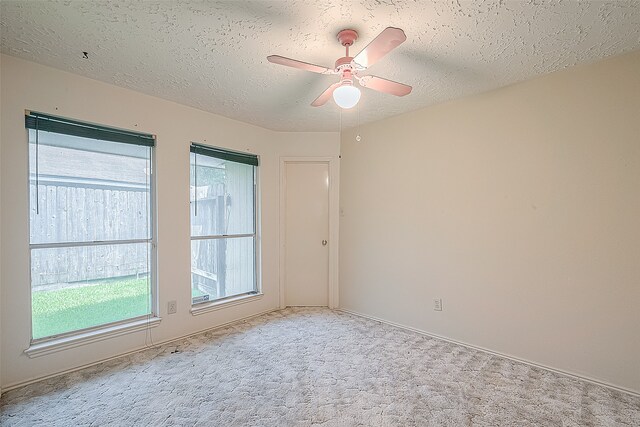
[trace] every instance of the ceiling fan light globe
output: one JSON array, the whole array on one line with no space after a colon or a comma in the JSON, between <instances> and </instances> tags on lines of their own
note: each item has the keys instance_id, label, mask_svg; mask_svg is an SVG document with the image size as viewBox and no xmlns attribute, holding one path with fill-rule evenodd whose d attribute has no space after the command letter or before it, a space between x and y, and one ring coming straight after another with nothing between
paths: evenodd
<instances>
[{"instance_id":1,"label":"ceiling fan light globe","mask_svg":"<svg viewBox=\"0 0 640 427\"><path fill-rule=\"evenodd\" d=\"M359 102L361 95L360 90L356 87L350 84L344 84L334 90L333 95L334 100L338 106L344 109L349 109L355 106Z\"/></svg>"}]
</instances>

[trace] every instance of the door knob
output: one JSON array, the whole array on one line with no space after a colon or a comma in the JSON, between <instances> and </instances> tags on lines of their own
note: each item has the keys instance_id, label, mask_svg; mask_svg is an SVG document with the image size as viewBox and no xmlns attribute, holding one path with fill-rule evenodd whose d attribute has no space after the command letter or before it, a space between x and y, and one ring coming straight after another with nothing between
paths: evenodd
<instances>
[{"instance_id":1,"label":"door knob","mask_svg":"<svg viewBox=\"0 0 640 427\"><path fill-rule=\"evenodd\" d=\"M322 240L322 245L325 246L326 246L328 242L326 241L328 240Z\"/></svg>"}]
</instances>

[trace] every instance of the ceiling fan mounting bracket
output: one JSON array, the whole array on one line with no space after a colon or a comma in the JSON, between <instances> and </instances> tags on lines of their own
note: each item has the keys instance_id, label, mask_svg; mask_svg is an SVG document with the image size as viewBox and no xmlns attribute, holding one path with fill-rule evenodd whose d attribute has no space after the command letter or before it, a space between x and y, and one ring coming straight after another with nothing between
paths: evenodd
<instances>
[{"instance_id":1,"label":"ceiling fan mounting bracket","mask_svg":"<svg viewBox=\"0 0 640 427\"><path fill-rule=\"evenodd\" d=\"M358 35L356 31L351 29L344 29L337 34L337 37L341 44L341 45L345 47L352 46L354 42L358 39Z\"/></svg>"}]
</instances>

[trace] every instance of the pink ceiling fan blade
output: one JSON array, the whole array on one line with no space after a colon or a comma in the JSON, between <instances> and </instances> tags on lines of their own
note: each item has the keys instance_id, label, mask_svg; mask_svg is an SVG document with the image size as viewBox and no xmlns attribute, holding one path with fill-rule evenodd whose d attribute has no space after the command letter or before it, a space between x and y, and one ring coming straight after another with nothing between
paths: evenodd
<instances>
[{"instance_id":1,"label":"pink ceiling fan blade","mask_svg":"<svg viewBox=\"0 0 640 427\"><path fill-rule=\"evenodd\" d=\"M332 69L288 58L277 55L272 55L267 57L267 60L272 63L287 66L317 73L322 74L335 74L335 71Z\"/></svg>"},{"instance_id":2,"label":"pink ceiling fan blade","mask_svg":"<svg viewBox=\"0 0 640 427\"><path fill-rule=\"evenodd\" d=\"M412 91L412 87L407 85L389 80L374 76L368 75L370 76L365 76L359 79L359 82L361 86L378 91L398 96L404 96L408 94Z\"/></svg>"},{"instance_id":3,"label":"pink ceiling fan blade","mask_svg":"<svg viewBox=\"0 0 640 427\"><path fill-rule=\"evenodd\" d=\"M353 58L353 62L359 66L364 68L368 68L406 40L406 36L403 30L398 28L387 27L359 53Z\"/></svg>"},{"instance_id":4,"label":"pink ceiling fan blade","mask_svg":"<svg viewBox=\"0 0 640 427\"><path fill-rule=\"evenodd\" d=\"M319 96L313 101L311 105L315 107L321 106L325 104L332 96L334 90L341 85L341 82L337 82L330 86Z\"/></svg>"}]
</instances>

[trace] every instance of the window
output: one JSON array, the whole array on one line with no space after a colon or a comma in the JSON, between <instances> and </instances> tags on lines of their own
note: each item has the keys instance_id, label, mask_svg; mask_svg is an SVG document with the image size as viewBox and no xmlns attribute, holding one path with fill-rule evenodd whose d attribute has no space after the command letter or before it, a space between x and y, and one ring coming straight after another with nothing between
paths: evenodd
<instances>
[{"instance_id":1,"label":"window","mask_svg":"<svg viewBox=\"0 0 640 427\"><path fill-rule=\"evenodd\" d=\"M153 136L86 124L37 113L29 113L25 119L29 134L30 247L32 311L32 340L37 341L72 334L92 328L128 321L150 315L154 312L152 277L153 242L152 209L152 164Z\"/></svg>"},{"instance_id":2,"label":"window","mask_svg":"<svg viewBox=\"0 0 640 427\"><path fill-rule=\"evenodd\" d=\"M256 266L256 168L259 160L256 156L228 151L196 144L191 144L191 168L190 189L191 211L191 263L192 303L195 304L242 295L257 293Z\"/></svg>"}]
</instances>

